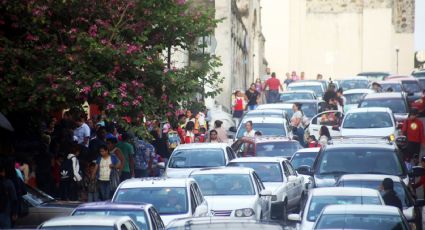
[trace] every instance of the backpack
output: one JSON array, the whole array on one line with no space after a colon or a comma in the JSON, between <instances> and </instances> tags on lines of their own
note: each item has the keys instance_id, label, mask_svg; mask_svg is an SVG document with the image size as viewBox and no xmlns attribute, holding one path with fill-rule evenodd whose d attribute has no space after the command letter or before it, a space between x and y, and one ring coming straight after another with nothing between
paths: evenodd
<instances>
[{"instance_id":1,"label":"backpack","mask_svg":"<svg viewBox=\"0 0 425 230\"><path fill-rule=\"evenodd\" d=\"M74 156L68 159L68 157L61 165L60 172L61 176L61 180L68 180L73 178L74 176L73 167L73 163L72 159L76 157Z\"/></svg>"}]
</instances>

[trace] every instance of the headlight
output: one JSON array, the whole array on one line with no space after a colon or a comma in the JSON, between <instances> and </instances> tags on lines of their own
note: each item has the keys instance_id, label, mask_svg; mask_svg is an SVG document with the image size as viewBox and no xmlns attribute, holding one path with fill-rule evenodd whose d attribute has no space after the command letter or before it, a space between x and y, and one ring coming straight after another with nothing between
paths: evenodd
<instances>
[{"instance_id":1,"label":"headlight","mask_svg":"<svg viewBox=\"0 0 425 230\"><path fill-rule=\"evenodd\" d=\"M395 140L395 135L393 134L392 133L389 137L390 142L394 142Z\"/></svg>"},{"instance_id":2,"label":"headlight","mask_svg":"<svg viewBox=\"0 0 425 230\"><path fill-rule=\"evenodd\" d=\"M249 217L254 215L254 213L253 209L249 208L244 208L246 209L239 209L235 211L235 216L238 217Z\"/></svg>"}]
</instances>

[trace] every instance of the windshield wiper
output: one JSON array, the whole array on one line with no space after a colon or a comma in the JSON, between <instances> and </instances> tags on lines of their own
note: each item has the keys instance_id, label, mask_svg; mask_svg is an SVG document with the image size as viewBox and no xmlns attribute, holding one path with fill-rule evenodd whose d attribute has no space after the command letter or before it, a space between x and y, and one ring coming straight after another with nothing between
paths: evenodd
<instances>
[{"instance_id":1,"label":"windshield wiper","mask_svg":"<svg viewBox=\"0 0 425 230\"><path fill-rule=\"evenodd\" d=\"M348 172L344 171L331 171L329 172L323 172L319 174L321 175L325 175L340 174L348 174Z\"/></svg>"},{"instance_id":2,"label":"windshield wiper","mask_svg":"<svg viewBox=\"0 0 425 230\"><path fill-rule=\"evenodd\" d=\"M352 174L373 174L388 175L392 175L388 173L379 172L375 171L367 171L365 172L357 172Z\"/></svg>"}]
</instances>

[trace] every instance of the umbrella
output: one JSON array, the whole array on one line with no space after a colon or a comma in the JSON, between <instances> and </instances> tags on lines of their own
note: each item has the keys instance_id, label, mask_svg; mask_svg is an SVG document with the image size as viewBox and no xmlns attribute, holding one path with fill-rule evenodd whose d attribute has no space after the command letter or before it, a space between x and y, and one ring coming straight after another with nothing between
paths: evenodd
<instances>
[{"instance_id":1,"label":"umbrella","mask_svg":"<svg viewBox=\"0 0 425 230\"><path fill-rule=\"evenodd\" d=\"M11 124L5 116L1 113L0 114L0 127L13 132L14 130L14 129Z\"/></svg>"}]
</instances>

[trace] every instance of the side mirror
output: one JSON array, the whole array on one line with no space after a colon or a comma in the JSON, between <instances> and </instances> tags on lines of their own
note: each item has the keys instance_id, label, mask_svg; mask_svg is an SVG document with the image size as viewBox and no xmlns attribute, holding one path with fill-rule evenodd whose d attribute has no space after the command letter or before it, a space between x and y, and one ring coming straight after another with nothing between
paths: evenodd
<instances>
[{"instance_id":1,"label":"side mirror","mask_svg":"<svg viewBox=\"0 0 425 230\"><path fill-rule=\"evenodd\" d=\"M300 174L304 175L308 175L312 176L313 175L311 167L306 165L301 165L303 166L298 167L296 171Z\"/></svg>"},{"instance_id":2,"label":"side mirror","mask_svg":"<svg viewBox=\"0 0 425 230\"><path fill-rule=\"evenodd\" d=\"M262 190L260 193L260 196L272 196L272 192L270 190L264 189L266 190Z\"/></svg>"},{"instance_id":3,"label":"side mirror","mask_svg":"<svg viewBox=\"0 0 425 230\"><path fill-rule=\"evenodd\" d=\"M293 182L298 178L295 176L292 175L288 176L288 182Z\"/></svg>"},{"instance_id":4,"label":"side mirror","mask_svg":"<svg viewBox=\"0 0 425 230\"><path fill-rule=\"evenodd\" d=\"M414 202L414 206L417 207L421 207L425 206L425 200L423 199L418 199Z\"/></svg>"},{"instance_id":5,"label":"side mirror","mask_svg":"<svg viewBox=\"0 0 425 230\"><path fill-rule=\"evenodd\" d=\"M158 168L161 169L165 169L166 168L165 163L166 162L159 162L157 165Z\"/></svg>"},{"instance_id":6,"label":"side mirror","mask_svg":"<svg viewBox=\"0 0 425 230\"><path fill-rule=\"evenodd\" d=\"M236 133L237 131L236 127L233 126L229 128L229 131L232 132Z\"/></svg>"},{"instance_id":7,"label":"side mirror","mask_svg":"<svg viewBox=\"0 0 425 230\"><path fill-rule=\"evenodd\" d=\"M301 222L301 216L298 214L289 214L288 216L288 220L291 221L297 222Z\"/></svg>"}]
</instances>

